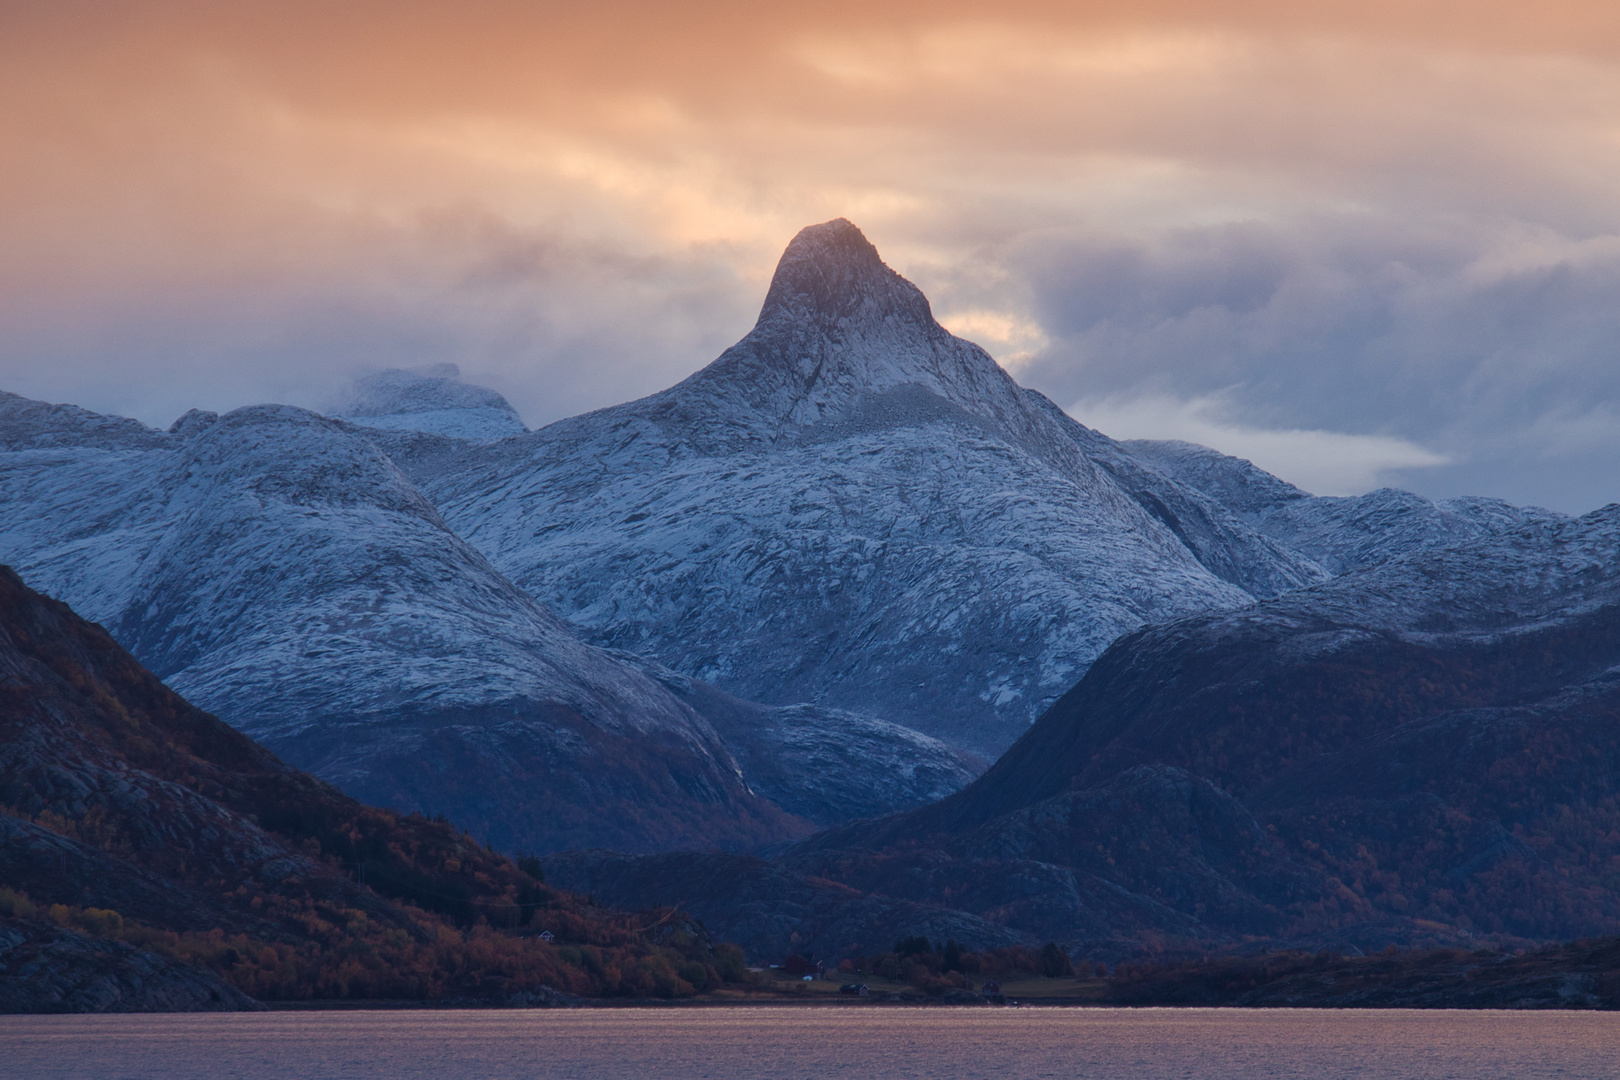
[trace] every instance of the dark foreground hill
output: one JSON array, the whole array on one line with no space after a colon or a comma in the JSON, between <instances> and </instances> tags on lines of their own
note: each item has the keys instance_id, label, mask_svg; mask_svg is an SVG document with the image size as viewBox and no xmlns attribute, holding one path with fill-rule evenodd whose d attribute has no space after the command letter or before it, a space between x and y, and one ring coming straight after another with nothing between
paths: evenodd
<instances>
[{"instance_id":1,"label":"dark foreground hill","mask_svg":"<svg viewBox=\"0 0 1620 1080\"><path fill-rule=\"evenodd\" d=\"M372 998L544 1002L576 995L675 996L741 975L741 953L716 950L670 913L657 925L560 891L447 823L368 807L281 761L240 733L173 694L100 629L26 587L10 569L0 567L0 1007L10 1012L254 1007L255 1000Z\"/></svg>"},{"instance_id":2,"label":"dark foreground hill","mask_svg":"<svg viewBox=\"0 0 1620 1080\"><path fill-rule=\"evenodd\" d=\"M1064 943L1077 956L1109 959L1254 945L1374 952L1387 946L1475 948L1480 941L1519 944L1620 934L1620 506L1570 521L1537 523L1454 547L1420 551L1245 609L1147 628L1120 639L984 776L950 798L912 812L831 828L775 859L770 872L974 918L996 932ZM622 904L646 899L630 864L558 861L555 880ZM712 898L685 894L683 902L723 934L738 886L730 875ZM887 946L875 933L846 950Z\"/></svg>"}]
</instances>

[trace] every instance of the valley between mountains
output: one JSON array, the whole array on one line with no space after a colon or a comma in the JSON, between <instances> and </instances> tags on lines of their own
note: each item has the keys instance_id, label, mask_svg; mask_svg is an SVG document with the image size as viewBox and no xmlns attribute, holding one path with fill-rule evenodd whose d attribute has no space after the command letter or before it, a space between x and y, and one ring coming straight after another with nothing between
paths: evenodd
<instances>
[{"instance_id":1,"label":"valley between mountains","mask_svg":"<svg viewBox=\"0 0 1620 1080\"><path fill-rule=\"evenodd\" d=\"M376 814L426 844L473 844L435 817L510 855L533 854L533 877L475 843L489 896L562 911L679 909L757 962L871 955L916 935L977 950L1057 944L1074 957L1103 960L1264 947L1370 953L1387 947L1521 945L1620 934L1620 508L1573 517L1483 498L1432 501L1401 491L1317 498L1243 461L1185 443L1119 442L1081 425L937 323L922 292L888 268L858 229L842 219L802 230L785 251L752 331L712 363L665 392L530 431L498 393L463 382L454 367L375 373L324 414L275 404L184 416L168 429L0 393L0 553L14 609L80 615L145 696L210 740L256 770L252 784L188 773L186 795L125 736L84 736L20 659L5 679L4 865L55 897L77 890L153 926L165 904L270 942L280 930L240 903L296 877L298 904L353 909L416 936L405 884L381 901L299 846L308 834L266 824L253 784L306 784L329 816ZM599 947L718 970L711 946L648 944L603 913ZM230 844L153 869L154 837L201 829L211 813ZM68 695L119 702L41 653ZM58 848L76 869L57 880L40 869ZM36 633L25 618L10 638L25 655ZM207 981L174 992L224 1001Z\"/></svg>"}]
</instances>

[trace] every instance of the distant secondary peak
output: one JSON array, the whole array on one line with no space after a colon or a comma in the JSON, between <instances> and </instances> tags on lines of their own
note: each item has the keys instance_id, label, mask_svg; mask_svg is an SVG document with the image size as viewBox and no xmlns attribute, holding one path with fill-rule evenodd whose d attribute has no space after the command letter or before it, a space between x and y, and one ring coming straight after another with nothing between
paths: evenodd
<instances>
[{"instance_id":1,"label":"distant secondary peak","mask_svg":"<svg viewBox=\"0 0 1620 1080\"><path fill-rule=\"evenodd\" d=\"M918 289L884 264L876 249L855 225L843 218L803 228L789 244L779 262L760 315L761 324L779 317L795 318L816 317L837 319L897 317L927 325L933 322L928 301Z\"/></svg>"},{"instance_id":2,"label":"distant secondary peak","mask_svg":"<svg viewBox=\"0 0 1620 1080\"><path fill-rule=\"evenodd\" d=\"M452 363L441 363L413 369L386 369L358 380L334 415L365 426L416 431L467 438L494 438L523 433L527 429L505 398L494 390L461 381L459 366Z\"/></svg>"}]
</instances>

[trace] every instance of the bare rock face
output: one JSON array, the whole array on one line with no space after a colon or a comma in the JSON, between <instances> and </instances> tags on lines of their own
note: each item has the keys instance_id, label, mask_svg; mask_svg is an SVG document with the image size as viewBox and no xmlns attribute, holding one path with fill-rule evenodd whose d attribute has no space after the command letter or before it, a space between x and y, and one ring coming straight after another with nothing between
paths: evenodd
<instances>
[{"instance_id":1,"label":"bare rock face","mask_svg":"<svg viewBox=\"0 0 1620 1080\"><path fill-rule=\"evenodd\" d=\"M563 614L592 641L644 655L743 698L780 706L802 702L882 717L987 756L1002 749L1119 634L1143 623L1248 603L1250 586L1269 594L1322 578L1317 566L1272 543L1201 495L1117 453L1124 484L1088 447L1116 447L1017 385L983 350L938 326L921 291L888 268L854 225L840 219L802 231L785 251L753 332L704 369L670 390L424 466L414 474L450 524L515 582ZM1166 521L1179 504L1197 527Z\"/></svg>"},{"instance_id":2,"label":"bare rock face","mask_svg":"<svg viewBox=\"0 0 1620 1080\"><path fill-rule=\"evenodd\" d=\"M225 983L213 973L173 961L118 941L99 939L44 923L0 919L0 1013L165 1012L197 1012L263 1010L263 1005Z\"/></svg>"}]
</instances>

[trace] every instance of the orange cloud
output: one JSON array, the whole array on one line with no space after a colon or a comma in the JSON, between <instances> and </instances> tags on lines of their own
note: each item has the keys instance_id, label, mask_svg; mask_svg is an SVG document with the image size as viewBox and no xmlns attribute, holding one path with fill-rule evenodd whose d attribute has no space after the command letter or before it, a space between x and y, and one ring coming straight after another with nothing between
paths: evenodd
<instances>
[{"instance_id":1,"label":"orange cloud","mask_svg":"<svg viewBox=\"0 0 1620 1080\"><path fill-rule=\"evenodd\" d=\"M700 364L744 328L781 244L803 223L849 215L955 320L1039 380L1052 370L1033 361L1062 336L1040 320L1043 288L1014 255L1035 242L1153 246L1170 233L1245 224L1287 231L1327 214L1482 252L1482 266L1533 246L1553 252L1603 240L1620 209L1620 9L1611 2L1097 2L745 4L729 0L701 3L132 3L17 0L0 18L0 386L161 418L186 406L277 396L313 402L346 365L438 356L508 389L534 422L657 388Z\"/></svg>"}]
</instances>

